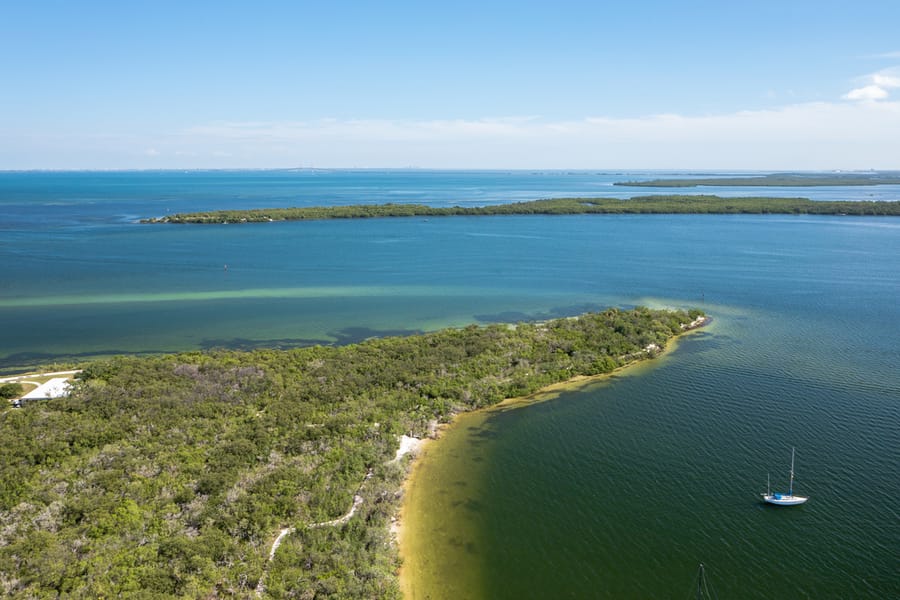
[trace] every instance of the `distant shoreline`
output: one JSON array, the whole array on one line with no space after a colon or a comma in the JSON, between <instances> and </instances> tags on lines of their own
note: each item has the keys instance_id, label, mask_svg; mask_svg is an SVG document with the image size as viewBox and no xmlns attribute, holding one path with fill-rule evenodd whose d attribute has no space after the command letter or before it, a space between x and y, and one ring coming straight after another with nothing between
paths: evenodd
<instances>
[{"instance_id":1,"label":"distant shoreline","mask_svg":"<svg viewBox=\"0 0 900 600\"><path fill-rule=\"evenodd\" d=\"M626 200L605 198L560 198L475 207L436 207L420 204L404 204L392 203L234 210L182 213L140 220L146 224L235 224L314 220L413 217L533 215L632 214L786 214L860 216L900 216L900 201L815 201L803 198L747 197L727 198L711 195L652 195L635 197Z\"/></svg>"},{"instance_id":2,"label":"distant shoreline","mask_svg":"<svg viewBox=\"0 0 900 600\"><path fill-rule=\"evenodd\" d=\"M900 185L900 174L872 173L868 174L854 173L809 174L801 173L779 173L754 176L677 178L661 178L644 181L615 182L615 186L640 187L660 187L673 188L711 186L741 187L745 186L758 187L803 187L850 186Z\"/></svg>"}]
</instances>

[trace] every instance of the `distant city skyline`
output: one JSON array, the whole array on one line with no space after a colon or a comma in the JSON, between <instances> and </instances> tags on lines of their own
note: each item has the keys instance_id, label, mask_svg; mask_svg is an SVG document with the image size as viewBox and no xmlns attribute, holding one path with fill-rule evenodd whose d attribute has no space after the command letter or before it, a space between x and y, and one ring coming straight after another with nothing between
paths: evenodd
<instances>
[{"instance_id":1,"label":"distant city skyline","mask_svg":"<svg viewBox=\"0 0 900 600\"><path fill-rule=\"evenodd\" d=\"M594 2L462 2L438 6L409 2L100 2L35 2L0 3L0 52L5 58L0 88L0 169L363 168L844 170L900 169L900 3L891 0L844 2L758 2L749 7L711 2L642 2L610 6Z\"/></svg>"}]
</instances>

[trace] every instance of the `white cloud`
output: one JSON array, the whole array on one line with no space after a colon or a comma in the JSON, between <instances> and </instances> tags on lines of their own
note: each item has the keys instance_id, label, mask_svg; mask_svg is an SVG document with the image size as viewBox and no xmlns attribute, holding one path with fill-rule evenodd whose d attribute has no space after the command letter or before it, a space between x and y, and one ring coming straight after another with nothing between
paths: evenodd
<instances>
[{"instance_id":1,"label":"white cloud","mask_svg":"<svg viewBox=\"0 0 900 600\"><path fill-rule=\"evenodd\" d=\"M889 97L890 93L888 90L900 87L900 79L897 68L890 68L861 78L866 85L852 90L843 96L844 100L867 101L883 100Z\"/></svg>"},{"instance_id":2,"label":"white cloud","mask_svg":"<svg viewBox=\"0 0 900 600\"><path fill-rule=\"evenodd\" d=\"M40 135L0 132L0 168L261 168L301 166L336 167L403 167L414 165L427 168L692 169L900 169L900 101L881 95L868 101L842 101L793 104L771 109L695 116L668 113L630 118L592 116L579 119L548 119L535 116L473 119L335 119L223 122L207 123L177 131L138 134L130 131L82 134L56 131ZM897 71L881 71L878 87L873 76L865 83L889 91Z\"/></svg>"},{"instance_id":3,"label":"white cloud","mask_svg":"<svg viewBox=\"0 0 900 600\"><path fill-rule=\"evenodd\" d=\"M533 117L484 119L392 120L375 119L216 123L191 128L174 137L184 148L227 148L242 166L281 166L290 165L403 167L411 164L439 168L678 168L813 169L898 168L897 158L900 154L900 103L878 96L879 102L822 102L791 105L776 109L701 116L664 114L635 118L592 117L575 120L550 120Z\"/></svg>"},{"instance_id":4,"label":"white cloud","mask_svg":"<svg viewBox=\"0 0 900 600\"><path fill-rule=\"evenodd\" d=\"M871 84L860 88L855 88L842 97L849 100L879 100L887 98L890 94L883 87L875 84Z\"/></svg>"},{"instance_id":5,"label":"white cloud","mask_svg":"<svg viewBox=\"0 0 900 600\"><path fill-rule=\"evenodd\" d=\"M872 79L874 84L883 88L895 88L900 87L900 77L894 75L887 71L872 75Z\"/></svg>"}]
</instances>

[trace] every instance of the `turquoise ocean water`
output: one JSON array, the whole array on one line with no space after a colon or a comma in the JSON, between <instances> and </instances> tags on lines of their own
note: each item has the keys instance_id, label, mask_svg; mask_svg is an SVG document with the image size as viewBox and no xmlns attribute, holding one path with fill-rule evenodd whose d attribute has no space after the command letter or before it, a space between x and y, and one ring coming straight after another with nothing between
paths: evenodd
<instances>
[{"instance_id":1,"label":"turquoise ocean water","mask_svg":"<svg viewBox=\"0 0 900 600\"><path fill-rule=\"evenodd\" d=\"M434 461L436 488L454 502L422 526L434 531L434 560L467 569L467 578L449 569L442 576L467 582L462 596L476 598L688 597L697 566L702 561L720 597L900 598L900 270L900 219L784 216L544 216L336 221L213 226L139 225L136 219L185 210L378 202L421 202L435 205L482 204L564 196L634 196L649 191L611 186L612 181L661 175L657 173L354 171L252 172L0 173L0 370L108 354L357 341L366 337L468 324L568 315L611 305L698 306L715 320L652 368L524 409L492 414L470 429L451 430L459 464ZM803 196L815 199L900 199L900 185L859 188L701 188L678 193ZM801 508L774 510L756 502L769 471L775 484L785 484L791 446L797 446L797 491L813 498ZM468 539L447 530L462 521L475 524Z\"/></svg>"}]
</instances>

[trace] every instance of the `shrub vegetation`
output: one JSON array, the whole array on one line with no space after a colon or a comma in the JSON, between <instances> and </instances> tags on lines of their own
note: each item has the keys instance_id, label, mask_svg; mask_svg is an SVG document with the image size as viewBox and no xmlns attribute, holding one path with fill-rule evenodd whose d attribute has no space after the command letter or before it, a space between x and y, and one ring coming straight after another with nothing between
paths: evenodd
<instances>
[{"instance_id":1,"label":"shrub vegetation","mask_svg":"<svg viewBox=\"0 0 900 600\"><path fill-rule=\"evenodd\" d=\"M375 339L356 345L277 350L193 352L153 357L122 357L86 364L71 396L0 412L0 588L7 595L34 598L79 597L213 598L250 596L267 567L266 590L270 597L399 598L396 574L399 560L388 529L398 505L404 466L393 461L400 434L426 435L430 421L447 421L457 412L487 406L575 376L606 373L625 363L653 356L652 344L660 348L701 313L638 309L604 311L550 322L466 327L412 336ZM309 527L346 513L356 492L365 499L349 522L332 527ZM280 527L297 527L267 568L269 549Z\"/></svg>"}]
</instances>

